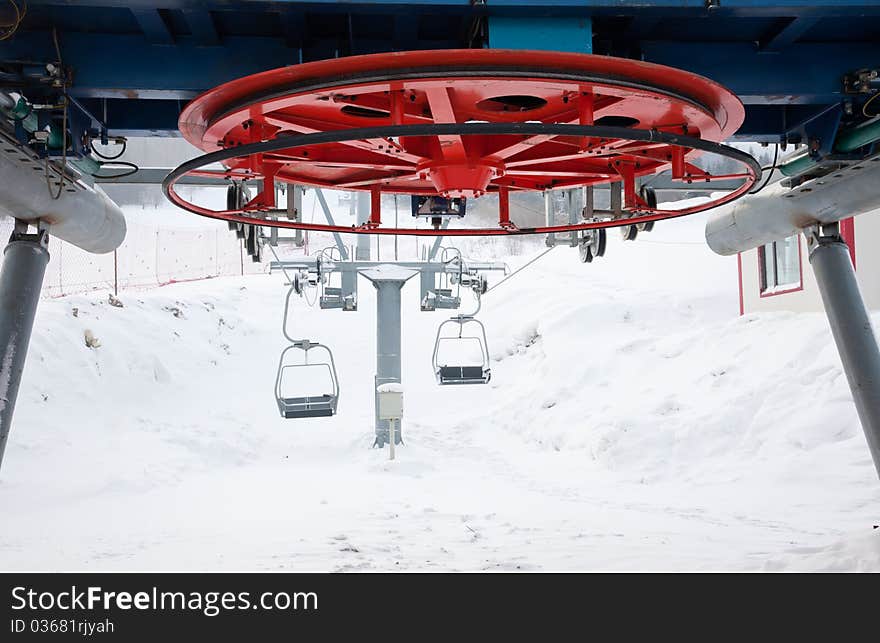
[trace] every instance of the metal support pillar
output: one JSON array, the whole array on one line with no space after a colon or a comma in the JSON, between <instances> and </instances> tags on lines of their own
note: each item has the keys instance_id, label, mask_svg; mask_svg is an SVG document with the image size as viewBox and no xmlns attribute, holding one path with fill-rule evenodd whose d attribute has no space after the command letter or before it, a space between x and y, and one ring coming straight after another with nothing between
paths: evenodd
<instances>
[{"instance_id":1,"label":"metal support pillar","mask_svg":"<svg viewBox=\"0 0 880 643\"><path fill-rule=\"evenodd\" d=\"M303 188L299 185L288 185L288 195L287 207L288 217L298 222L304 221L302 217L303 213L302 206ZM294 235L294 243L296 247L304 247L303 229L296 229Z\"/></svg>"},{"instance_id":2,"label":"metal support pillar","mask_svg":"<svg viewBox=\"0 0 880 643\"><path fill-rule=\"evenodd\" d=\"M834 338L878 475L880 475L880 353L869 315L860 292L848 247L838 235L835 225L824 229L824 235L817 229L807 234L809 253L809 260L814 272Z\"/></svg>"},{"instance_id":3,"label":"metal support pillar","mask_svg":"<svg viewBox=\"0 0 880 643\"><path fill-rule=\"evenodd\" d=\"M583 196L584 188L567 189L566 199L566 203L568 211L568 222L571 224L576 224L580 222L581 218L581 213L584 206L584 200ZM578 231L573 231L569 233L569 247L578 247Z\"/></svg>"},{"instance_id":4,"label":"metal support pillar","mask_svg":"<svg viewBox=\"0 0 880 643\"><path fill-rule=\"evenodd\" d=\"M428 254L427 259L429 261L434 261L439 250L444 237L438 235L435 239ZM447 229L450 223L450 219L448 217L443 219L441 223L441 229Z\"/></svg>"},{"instance_id":5,"label":"metal support pillar","mask_svg":"<svg viewBox=\"0 0 880 643\"><path fill-rule=\"evenodd\" d=\"M346 271L341 274L341 286L343 297L357 293L357 276L356 272ZM321 188L315 188L315 194L324 213L327 221L330 225L335 225L334 218ZM350 260L350 253L339 233L334 232L333 236L341 258L344 262ZM356 308L345 308L342 310L356 310Z\"/></svg>"},{"instance_id":6,"label":"metal support pillar","mask_svg":"<svg viewBox=\"0 0 880 643\"><path fill-rule=\"evenodd\" d=\"M363 191L359 191L355 193L357 200L357 225L360 226L369 222L371 211L371 193ZM370 261L370 243L371 235L366 235L362 234L358 235L355 255L355 259L359 261Z\"/></svg>"},{"instance_id":7,"label":"metal support pillar","mask_svg":"<svg viewBox=\"0 0 880 643\"><path fill-rule=\"evenodd\" d=\"M321 188L315 188L315 194L327 220L330 225L336 225L331 211ZM349 260L349 254L347 249L341 236L338 232L333 232L333 237L343 262Z\"/></svg>"},{"instance_id":8,"label":"metal support pillar","mask_svg":"<svg viewBox=\"0 0 880 643\"><path fill-rule=\"evenodd\" d=\"M427 294L427 293L436 289L437 273L426 271L419 271L420 283L420 302Z\"/></svg>"},{"instance_id":9,"label":"metal support pillar","mask_svg":"<svg viewBox=\"0 0 880 643\"><path fill-rule=\"evenodd\" d=\"M415 275L418 271L391 265L380 265L375 268L362 271L363 275L372 282L377 291L377 366L374 381L375 437L374 447L383 448L389 440L389 421L379 419L377 387L389 383L401 383L401 290L406 281ZM396 443L402 443L402 420L398 420L394 437Z\"/></svg>"},{"instance_id":10,"label":"metal support pillar","mask_svg":"<svg viewBox=\"0 0 880 643\"><path fill-rule=\"evenodd\" d=\"M36 234L26 234L17 227L5 249L0 282L0 375L0 465L11 427L12 419L46 267L49 260L47 231L41 231Z\"/></svg>"}]
</instances>

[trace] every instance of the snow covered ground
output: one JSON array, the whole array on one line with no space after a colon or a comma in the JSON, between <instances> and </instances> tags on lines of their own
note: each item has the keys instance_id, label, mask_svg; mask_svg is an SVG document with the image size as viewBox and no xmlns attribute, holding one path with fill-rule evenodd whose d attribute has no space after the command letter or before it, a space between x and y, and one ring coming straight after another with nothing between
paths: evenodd
<instances>
[{"instance_id":1,"label":"snow covered ground","mask_svg":"<svg viewBox=\"0 0 880 643\"><path fill-rule=\"evenodd\" d=\"M405 443L391 463L385 451L372 450L372 383L375 355L375 305L372 286L361 280L359 312L318 311L297 300L294 331L333 347L343 390L336 419L280 420L272 395L276 361L284 342L279 329L284 292L282 275L226 278L121 294L122 308L110 306L105 293L42 302L0 482L0 569L93 570L687 570L880 570L880 489L825 320L818 314L737 315L736 261L713 255L701 240L702 219L666 223L634 243L621 243L613 230L605 259L583 266L572 249L559 248L485 296L482 316L489 333L493 378L488 386L439 388L429 366L434 334L445 313L419 313L417 283L404 290ZM520 265L543 249L537 245L510 263ZM86 329L101 343L94 349L84 345Z\"/></svg>"}]
</instances>

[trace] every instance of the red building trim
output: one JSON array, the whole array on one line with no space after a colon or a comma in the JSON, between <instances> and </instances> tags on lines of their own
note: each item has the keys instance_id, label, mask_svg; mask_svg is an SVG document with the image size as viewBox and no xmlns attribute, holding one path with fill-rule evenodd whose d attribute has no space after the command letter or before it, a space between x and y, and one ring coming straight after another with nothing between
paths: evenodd
<instances>
[{"instance_id":1,"label":"red building trim","mask_svg":"<svg viewBox=\"0 0 880 643\"><path fill-rule=\"evenodd\" d=\"M744 301L743 278L743 274L742 253L738 253L737 256L738 281L739 293L739 312L740 316L744 315Z\"/></svg>"},{"instance_id":2,"label":"red building trim","mask_svg":"<svg viewBox=\"0 0 880 643\"><path fill-rule=\"evenodd\" d=\"M839 222L839 228L842 239L847 244L854 269L857 267L856 262L855 227L854 222L854 218L850 217Z\"/></svg>"},{"instance_id":3,"label":"red building trim","mask_svg":"<svg viewBox=\"0 0 880 643\"><path fill-rule=\"evenodd\" d=\"M770 293L761 292L761 283L760 276L762 268L761 264L763 260L763 246L757 248L759 283L759 296L763 298L786 294L803 290L803 274L802 251L800 235L798 236L800 283L798 287ZM856 246L854 216L840 221L839 227L841 236L848 247L853 267L857 269L856 254ZM744 300L743 267L742 253L738 253L737 259L740 313L741 317L745 313Z\"/></svg>"},{"instance_id":4,"label":"red building trim","mask_svg":"<svg viewBox=\"0 0 880 643\"><path fill-rule=\"evenodd\" d=\"M793 286L784 290L779 290L771 292L766 292L762 287L760 276L764 259L764 246L759 246L757 255L758 259L759 283L759 297L762 298L772 297L797 292L803 290L803 273L802 250L801 235L797 234L797 239L799 266L799 282L797 286Z\"/></svg>"}]
</instances>

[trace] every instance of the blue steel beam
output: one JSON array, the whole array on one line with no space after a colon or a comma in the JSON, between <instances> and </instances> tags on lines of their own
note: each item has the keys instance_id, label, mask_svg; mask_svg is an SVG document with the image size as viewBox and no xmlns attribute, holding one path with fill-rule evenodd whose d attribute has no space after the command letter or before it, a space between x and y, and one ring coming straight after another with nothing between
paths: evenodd
<instances>
[{"instance_id":1,"label":"blue steel beam","mask_svg":"<svg viewBox=\"0 0 880 643\"><path fill-rule=\"evenodd\" d=\"M732 88L747 104L747 118L740 137L769 140L842 98L841 76L858 68L874 66L880 59L880 31L871 27L880 16L880 1L868 0L722 0L720 7L707 9L705 0L491 0L487 5L474 5L468 0L312 0L308 2L245 0L131 0L123 4L113 0L30 0L30 19L15 37L0 44L0 61L52 62L56 58L47 25L57 25L65 64L74 69L75 96L162 100L113 101L108 117L111 130L148 133L171 132L183 100L228 80L278 66L344 54L413 49L438 49L461 46L463 32L472 17L488 16L492 46L586 50L580 20L592 21L598 53L625 55L695 71ZM388 29L378 30L366 20L387 20ZM542 27L547 23L562 30L550 32ZM498 31L505 21L512 27Z\"/></svg>"},{"instance_id":2,"label":"blue steel beam","mask_svg":"<svg viewBox=\"0 0 880 643\"><path fill-rule=\"evenodd\" d=\"M394 45L396 50L415 50L418 39L419 16L410 12L394 15Z\"/></svg>"},{"instance_id":3,"label":"blue steel beam","mask_svg":"<svg viewBox=\"0 0 880 643\"><path fill-rule=\"evenodd\" d=\"M64 64L75 70L75 81L71 92L76 95L89 97L189 99L206 90L233 79L274 68L301 62L299 50L288 47L283 38L225 37L222 47L203 47L193 36L180 37L173 46L151 44L141 35L100 35L81 33L66 33L60 38ZM46 32L26 32L9 41L0 44L0 59L50 62L56 60L51 35ZM388 51L392 42L361 40L361 51ZM431 41L432 48L442 49L458 46L456 41Z\"/></svg>"},{"instance_id":4,"label":"blue steel beam","mask_svg":"<svg viewBox=\"0 0 880 643\"><path fill-rule=\"evenodd\" d=\"M735 92L744 103L766 105L811 104L830 104L843 98L842 76L858 69L876 65L880 58L880 43L804 43L792 45L778 53L763 53L755 43L692 43L657 41L642 43L643 60L688 70L713 79Z\"/></svg>"},{"instance_id":5,"label":"blue steel beam","mask_svg":"<svg viewBox=\"0 0 880 643\"><path fill-rule=\"evenodd\" d=\"M198 44L205 46L215 46L220 44L220 40L210 12L206 10L197 10L186 9L182 12L191 31L193 36Z\"/></svg>"},{"instance_id":6,"label":"blue steel beam","mask_svg":"<svg viewBox=\"0 0 880 643\"><path fill-rule=\"evenodd\" d=\"M525 49L587 53L592 53L592 23L589 17L574 18L570 17L534 17L527 20L517 17L489 16L489 47L496 49Z\"/></svg>"},{"instance_id":7,"label":"blue steel beam","mask_svg":"<svg viewBox=\"0 0 880 643\"><path fill-rule=\"evenodd\" d=\"M148 41L155 44L172 44L174 39L172 34L164 19L158 10L153 8L147 8L143 9L131 9L131 11L137 21Z\"/></svg>"},{"instance_id":8,"label":"blue steel beam","mask_svg":"<svg viewBox=\"0 0 880 643\"><path fill-rule=\"evenodd\" d=\"M818 23L819 18L814 16L812 17L798 17L790 18L786 24L772 35L761 43L761 50L767 52L777 52L792 44Z\"/></svg>"},{"instance_id":9,"label":"blue steel beam","mask_svg":"<svg viewBox=\"0 0 880 643\"><path fill-rule=\"evenodd\" d=\"M62 52L65 63L75 70L74 93L81 96L135 98L173 98L186 99L229 80L272 68L300 62L299 51L288 47L283 39L230 37L225 39L223 47L201 47L192 37L180 38L174 46L153 46L138 35L102 35L99 44L94 35L69 33L62 37ZM842 76L857 69L874 65L880 60L880 43L805 43L793 45L778 53L763 53L755 43L689 43L655 41L642 43L643 59L700 73L730 88L747 104L828 104L842 97ZM25 33L0 47L0 57L50 62L55 59L54 48L48 33ZM454 42L437 42L438 48L454 46ZM376 42L377 47L390 47L390 42Z\"/></svg>"},{"instance_id":10,"label":"blue steel beam","mask_svg":"<svg viewBox=\"0 0 880 643\"><path fill-rule=\"evenodd\" d=\"M295 48L301 50L303 43L305 28L305 16L301 13L292 11L288 11L281 15L280 19L283 33L285 38L285 42L288 47ZM299 62L302 62L301 53Z\"/></svg>"},{"instance_id":11,"label":"blue steel beam","mask_svg":"<svg viewBox=\"0 0 880 643\"><path fill-rule=\"evenodd\" d=\"M716 8L708 8L707 0L489 0L487 4L493 7L535 8L545 10L549 8L602 8L618 10L648 8L686 9L715 11L725 9L750 10L772 8L798 9L803 8L856 8L876 6L876 0L720 0ZM124 4L114 0L87 0L75 3L90 6L118 7L121 3L129 7L175 9L191 8L198 9L216 8L243 9L258 9L291 5L323 7L330 6L343 6L347 12L359 7L392 6L438 6L469 7L472 3L468 0L275 0L271 2L260 0L128 0ZM55 5L68 6L75 4L69 0L30 0L29 5Z\"/></svg>"}]
</instances>

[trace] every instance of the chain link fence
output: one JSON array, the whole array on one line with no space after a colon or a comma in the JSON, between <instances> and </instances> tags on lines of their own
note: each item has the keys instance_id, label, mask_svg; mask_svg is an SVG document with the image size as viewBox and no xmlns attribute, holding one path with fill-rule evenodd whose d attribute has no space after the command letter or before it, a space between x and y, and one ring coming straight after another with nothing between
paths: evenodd
<instances>
[{"instance_id":1,"label":"chain link fence","mask_svg":"<svg viewBox=\"0 0 880 643\"><path fill-rule=\"evenodd\" d=\"M254 263L243 250L242 244L225 225L207 228L174 228L134 224L129 221L126 240L115 252L102 255L91 254L56 238L50 238L49 250L50 258L43 285L43 296L49 298L101 290L116 293L122 290L155 287L183 281L193 281L218 277L266 273L269 263ZM7 217L0 220L0 239L7 240L13 231L13 220Z\"/></svg>"}]
</instances>

